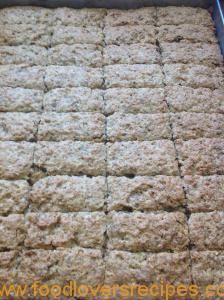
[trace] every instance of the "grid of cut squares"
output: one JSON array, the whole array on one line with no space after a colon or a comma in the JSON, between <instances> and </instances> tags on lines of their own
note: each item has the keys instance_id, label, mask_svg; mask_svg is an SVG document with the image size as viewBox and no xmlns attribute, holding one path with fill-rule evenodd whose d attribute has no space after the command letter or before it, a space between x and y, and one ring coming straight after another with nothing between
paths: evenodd
<instances>
[{"instance_id":1,"label":"grid of cut squares","mask_svg":"<svg viewBox=\"0 0 224 300\"><path fill-rule=\"evenodd\" d=\"M127 11L96 9L75 10L66 8L48 9L27 7L2 9L0 15L2 30L0 36L0 166L1 227L4 233L0 240L1 271L0 281L30 283L36 281L64 283L75 276L78 282L95 285L104 283L150 283L164 280L176 283L191 283L191 278L202 287L209 283L209 278L202 275L202 267L212 271L218 284L222 278L222 258L224 249L223 226L224 173L223 106L224 101L222 60L215 36L212 21L208 11L197 8L145 8ZM19 252L19 266L15 261ZM40 265L45 271L39 272ZM186 206L191 216L186 214Z\"/></svg>"}]
</instances>

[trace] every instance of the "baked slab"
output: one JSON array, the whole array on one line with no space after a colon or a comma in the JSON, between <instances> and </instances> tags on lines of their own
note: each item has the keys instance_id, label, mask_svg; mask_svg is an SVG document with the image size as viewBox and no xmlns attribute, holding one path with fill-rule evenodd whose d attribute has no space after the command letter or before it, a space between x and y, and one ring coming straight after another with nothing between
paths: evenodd
<instances>
[{"instance_id":1,"label":"baked slab","mask_svg":"<svg viewBox=\"0 0 224 300\"><path fill-rule=\"evenodd\" d=\"M147 286L153 283L189 284L196 283L201 291L209 284L222 284L224 275L224 224L224 93L223 60L218 46L213 23L209 10L190 7L146 7L128 10L86 9L25 7L13 7L0 9L0 229L0 285L16 283L32 285L34 281L50 285L54 284L65 285L71 280L94 287L105 284L142 284ZM129 299L139 300L138 296Z\"/></svg>"}]
</instances>

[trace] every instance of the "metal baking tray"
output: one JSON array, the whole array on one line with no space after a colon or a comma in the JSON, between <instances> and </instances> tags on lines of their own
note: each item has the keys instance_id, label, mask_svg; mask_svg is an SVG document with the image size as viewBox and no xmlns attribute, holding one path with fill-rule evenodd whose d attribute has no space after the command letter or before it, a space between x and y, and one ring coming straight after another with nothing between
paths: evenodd
<instances>
[{"instance_id":1,"label":"metal baking tray","mask_svg":"<svg viewBox=\"0 0 224 300\"><path fill-rule=\"evenodd\" d=\"M223 55L224 57L224 0L215 0L215 2L213 8L213 17L216 27L216 33L221 49Z\"/></svg>"},{"instance_id":2,"label":"metal baking tray","mask_svg":"<svg viewBox=\"0 0 224 300\"><path fill-rule=\"evenodd\" d=\"M56 7L71 7L75 8L92 7L97 8L101 7L108 8L117 8L126 9L137 8L145 6L171 6L169 5L178 6L185 6L204 7L206 8L212 5L213 0L0 0L0 7L10 6L15 5L29 5L49 7L53 8Z\"/></svg>"}]
</instances>

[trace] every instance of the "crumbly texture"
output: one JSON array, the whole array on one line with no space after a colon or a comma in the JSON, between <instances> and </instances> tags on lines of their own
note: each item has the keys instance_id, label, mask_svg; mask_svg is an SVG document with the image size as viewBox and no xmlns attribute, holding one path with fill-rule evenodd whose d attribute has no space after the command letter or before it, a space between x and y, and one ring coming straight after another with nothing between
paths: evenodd
<instances>
[{"instance_id":1,"label":"crumbly texture","mask_svg":"<svg viewBox=\"0 0 224 300\"><path fill-rule=\"evenodd\" d=\"M13 250L11 251L4 251L0 252L0 266L1 270L0 277L1 282L3 282L3 280L5 284L9 284L16 283L16 258L18 254L18 252Z\"/></svg>"},{"instance_id":2,"label":"crumbly texture","mask_svg":"<svg viewBox=\"0 0 224 300\"><path fill-rule=\"evenodd\" d=\"M185 42L187 41L193 43L197 43L201 42L206 43L216 43L217 41L216 42L215 32L213 27L206 27L202 25L184 24L182 25L164 25L160 26L158 30L159 30L158 37L161 43L162 42Z\"/></svg>"},{"instance_id":3,"label":"crumbly texture","mask_svg":"<svg viewBox=\"0 0 224 300\"><path fill-rule=\"evenodd\" d=\"M224 243L223 231L224 227L223 220L224 212L217 212L213 212L203 213L201 212L192 214L189 220L190 236L192 247L197 250L222 250ZM209 231L209 235L207 234Z\"/></svg>"},{"instance_id":4,"label":"crumbly texture","mask_svg":"<svg viewBox=\"0 0 224 300\"><path fill-rule=\"evenodd\" d=\"M101 69L97 68L93 68L76 66L59 66L51 65L46 68L45 73L45 83L46 87L50 90L55 88L76 87L80 87L80 86L92 88L92 89L96 88L100 88L103 82Z\"/></svg>"},{"instance_id":5,"label":"crumbly texture","mask_svg":"<svg viewBox=\"0 0 224 300\"><path fill-rule=\"evenodd\" d=\"M0 87L0 111L3 112L39 112L41 111L42 101L43 103L44 92L40 90L21 88Z\"/></svg>"},{"instance_id":6,"label":"crumbly texture","mask_svg":"<svg viewBox=\"0 0 224 300\"><path fill-rule=\"evenodd\" d=\"M74 44L92 44L101 45L103 42L103 33L101 29L100 28L92 27L82 27L64 26L60 25L62 26L55 26L53 31L51 43L52 43L52 46L63 44L73 45Z\"/></svg>"},{"instance_id":7,"label":"crumbly texture","mask_svg":"<svg viewBox=\"0 0 224 300\"><path fill-rule=\"evenodd\" d=\"M53 89L45 93L43 101L44 110L50 112L54 111L58 112L102 112L104 108L103 91L99 89L92 89L84 87L76 87L78 88L70 87L72 88L66 87L68 88L59 88Z\"/></svg>"},{"instance_id":8,"label":"crumbly texture","mask_svg":"<svg viewBox=\"0 0 224 300\"><path fill-rule=\"evenodd\" d=\"M28 213L25 218L24 221L26 233L26 237L24 241L26 247L33 248L44 248L61 247L65 248L69 247L78 246L85 248L101 248L104 240L105 222L106 221L104 212L95 212L89 213L85 212L71 213L56 213Z\"/></svg>"},{"instance_id":9,"label":"crumbly texture","mask_svg":"<svg viewBox=\"0 0 224 300\"><path fill-rule=\"evenodd\" d=\"M1 216L0 218L0 222L2 234L0 238L0 251L9 250L20 248L20 245L23 243L26 236L26 233L24 220L24 216L20 214L11 214L8 216Z\"/></svg>"},{"instance_id":10,"label":"crumbly texture","mask_svg":"<svg viewBox=\"0 0 224 300\"><path fill-rule=\"evenodd\" d=\"M50 36L51 32L49 26L45 24L39 24L38 27L34 24L16 24L13 23L4 25L6 24L1 25L0 41L0 45L3 46L10 46L29 45L33 45L45 47L49 47L50 45Z\"/></svg>"},{"instance_id":11,"label":"crumbly texture","mask_svg":"<svg viewBox=\"0 0 224 300\"><path fill-rule=\"evenodd\" d=\"M144 141L140 142L134 141L109 143L108 148L108 171L110 175L116 175L120 176L122 175L133 176L134 174L139 175L178 175L178 170L177 163L175 159L175 151L173 143L171 141L161 140L155 141Z\"/></svg>"},{"instance_id":12,"label":"crumbly texture","mask_svg":"<svg viewBox=\"0 0 224 300\"><path fill-rule=\"evenodd\" d=\"M129 113L147 113L151 114L158 113L164 113L169 111L165 102L165 94L163 88L152 88L154 89L148 88L111 88L104 91L105 107L105 113L109 115L116 112Z\"/></svg>"},{"instance_id":13,"label":"crumbly texture","mask_svg":"<svg viewBox=\"0 0 224 300\"><path fill-rule=\"evenodd\" d=\"M224 192L224 176L220 175L204 176L199 176L196 175L192 176L184 176L184 185L188 200L188 206L192 212L201 212L218 211L222 211L223 206Z\"/></svg>"},{"instance_id":14,"label":"crumbly texture","mask_svg":"<svg viewBox=\"0 0 224 300\"><path fill-rule=\"evenodd\" d=\"M138 140L138 141L170 139L171 137L171 132L169 124L169 114L131 114L119 113L115 113L107 118L107 133L109 141L125 141Z\"/></svg>"},{"instance_id":15,"label":"crumbly texture","mask_svg":"<svg viewBox=\"0 0 224 300\"><path fill-rule=\"evenodd\" d=\"M28 206L30 187L27 181L23 180L17 180L13 181L7 180L0 180L0 200L1 198L0 207L1 215L24 213L25 210Z\"/></svg>"},{"instance_id":16,"label":"crumbly texture","mask_svg":"<svg viewBox=\"0 0 224 300\"><path fill-rule=\"evenodd\" d=\"M111 27L107 26L104 28L104 32L105 40L106 45L116 45L129 44L127 45L139 43L148 44L156 44L156 27L151 25L139 26L132 26L126 25L128 26Z\"/></svg>"},{"instance_id":17,"label":"crumbly texture","mask_svg":"<svg viewBox=\"0 0 224 300\"><path fill-rule=\"evenodd\" d=\"M144 252L171 251L181 251L185 250L188 243L187 232L187 225L185 215L179 212L171 213L149 213L133 212L132 214L123 212L113 212L108 217L112 219L109 221L108 234L109 240L108 245L109 249L123 250L137 252L146 251Z\"/></svg>"},{"instance_id":18,"label":"crumbly texture","mask_svg":"<svg viewBox=\"0 0 224 300\"><path fill-rule=\"evenodd\" d=\"M59 141L68 140L75 141L73 140L84 141L103 141L104 137L104 128L105 118L103 114L99 113L62 113L51 112L42 114L42 117L38 129L38 140L43 141ZM1 121L1 114L0 119Z\"/></svg>"},{"instance_id":19,"label":"crumbly texture","mask_svg":"<svg viewBox=\"0 0 224 300\"><path fill-rule=\"evenodd\" d=\"M104 52L104 64L106 65L117 64L152 64L159 63L159 54L157 46L149 44L133 44L129 45L109 45L105 47Z\"/></svg>"},{"instance_id":20,"label":"crumbly texture","mask_svg":"<svg viewBox=\"0 0 224 300\"><path fill-rule=\"evenodd\" d=\"M23 7L0 8L0 230L0 285L16 283L31 285L37 280L40 284L68 285L69 280L94 287L105 284L142 284L148 286L153 283L188 284L197 283L201 293L208 283L222 284L224 275L224 240L223 236L224 178L224 92L223 60L217 41L210 11L202 8L184 7L144 7L137 9L90 9ZM134 294L129 300L149 299ZM119 292L110 299L123 298ZM89 300L102 297L90 295ZM199 295L198 300L204 299L203 295Z\"/></svg>"},{"instance_id":21,"label":"crumbly texture","mask_svg":"<svg viewBox=\"0 0 224 300\"><path fill-rule=\"evenodd\" d=\"M70 249L62 248L58 250L46 250L42 249L28 250L23 251L21 255L21 259L17 273L17 280L20 282L27 282L29 285L36 281L45 282L45 284L60 284L62 285L71 280L71 278L75 278L78 284L84 284L87 280L91 286L96 286L103 282L104 272L104 262L102 256L101 251L96 249L87 249L79 247L74 247Z\"/></svg>"},{"instance_id":22,"label":"crumbly texture","mask_svg":"<svg viewBox=\"0 0 224 300\"><path fill-rule=\"evenodd\" d=\"M167 252L155 254L138 253L134 253L123 251L109 251L106 256L106 283L118 284L126 284L126 282L139 282L139 280L144 284L164 281L168 280L170 284L171 283L176 284L185 282L189 284L190 282L189 256L187 252L173 253L167 253Z\"/></svg>"},{"instance_id":23,"label":"crumbly texture","mask_svg":"<svg viewBox=\"0 0 224 300\"><path fill-rule=\"evenodd\" d=\"M138 211L152 211L175 210L182 210L185 202L184 193L182 187L182 183L179 177L167 176L158 175L160 176L137 176L133 178L110 176L108 178L108 186L109 192L108 207L110 211L116 210L117 211L121 211L126 209L130 209Z\"/></svg>"},{"instance_id":24,"label":"crumbly texture","mask_svg":"<svg viewBox=\"0 0 224 300\"><path fill-rule=\"evenodd\" d=\"M214 138L209 139L205 138L198 138L200 139L186 141L178 140L177 143L177 150L179 154L179 159L181 167L181 171L183 175L212 175L217 174L222 175L224 172L224 150L223 146L224 146L224 139Z\"/></svg>"},{"instance_id":25,"label":"crumbly texture","mask_svg":"<svg viewBox=\"0 0 224 300\"><path fill-rule=\"evenodd\" d=\"M47 63L47 49L43 47L30 45L31 46L18 45L20 46L0 46L0 65L13 64L24 64L32 66L33 65L46 65Z\"/></svg>"},{"instance_id":26,"label":"crumbly texture","mask_svg":"<svg viewBox=\"0 0 224 300\"><path fill-rule=\"evenodd\" d=\"M191 253L192 257L193 275L194 281L200 286L204 287L209 284L212 283L219 284L222 282L223 278L223 264L224 252L222 251L197 251L193 250ZM203 268L203 273L202 271Z\"/></svg>"},{"instance_id":27,"label":"crumbly texture","mask_svg":"<svg viewBox=\"0 0 224 300\"><path fill-rule=\"evenodd\" d=\"M40 114L38 113L31 113L13 112L10 112L6 113L0 113L0 140L3 141L33 141L37 138L36 137L38 126L39 121L40 123Z\"/></svg>"},{"instance_id":28,"label":"crumbly texture","mask_svg":"<svg viewBox=\"0 0 224 300\"><path fill-rule=\"evenodd\" d=\"M84 174L92 176L97 175L104 175L106 163L105 165L105 145L102 143L80 142L64 141L59 142L40 142L36 145L36 149L34 155L34 165L38 170L35 174L40 176L53 175L75 175Z\"/></svg>"},{"instance_id":29,"label":"crumbly texture","mask_svg":"<svg viewBox=\"0 0 224 300\"><path fill-rule=\"evenodd\" d=\"M35 66L33 67L29 67L25 65L4 65L0 66L0 87L10 87L15 88L20 87L24 88L33 89L44 90L44 67Z\"/></svg>"},{"instance_id":30,"label":"crumbly texture","mask_svg":"<svg viewBox=\"0 0 224 300\"><path fill-rule=\"evenodd\" d=\"M32 161L33 163L34 143L23 142L19 143L11 141L0 141L0 179L28 179L31 171Z\"/></svg>"},{"instance_id":31,"label":"crumbly texture","mask_svg":"<svg viewBox=\"0 0 224 300\"><path fill-rule=\"evenodd\" d=\"M189 42L182 42L178 43L172 42L174 43L161 43L162 59L162 63L191 63L208 65L222 65L223 59L219 46L217 44L199 43L193 44Z\"/></svg>"},{"instance_id":32,"label":"crumbly texture","mask_svg":"<svg viewBox=\"0 0 224 300\"><path fill-rule=\"evenodd\" d=\"M97 67L101 67L103 62L102 47L100 46L89 44L80 44L74 45L60 44L58 45L53 47L49 49L48 58L48 64L53 65L71 65L84 66Z\"/></svg>"},{"instance_id":33,"label":"crumbly texture","mask_svg":"<svg viewBox=\"0 0 224 300\"><path fill-rule=\"evenodd\" d=\"M158 25L169 25L167 24L173 25L188 24L203 25L208 27L213 26L213 24L210 13L207 10L199 8L185 7L160 7L157 9Z\"/></svg>"},{"instance_id":34,"label":"crumbly texture","mask_svg":"<svg viewBox=\"0 0 224 300\"><path fill-rule=\"evenodd\" d=\"M141 64L127 65L117 65L105 66L105 84L106 88L127 87L134 88L138 88L147 87L154 88L161 87L163 82L163 77L162 70L160 66L156 64L148 65Z\"/></svg>"},{"instance_id":35,"label":"crumbly texture","mask_svg":"<svg viewBox=\"0 0 224 300\"><path fill-rule=\"evenodd\" d=\"M136 10L132 9L126 10L113 9L107 10L107 13L105 19L105 25L115 27L120 26L125 26L129 25L133 26L140 25L155 25L156 23L156 9L153 7L149 7L147 8L141 8Z\"/></svg>"},{"instance_id":36,"label":"crumbly texture","mask_svg":"<svg viewBox=\"0 0 224 300\"><path fill-rule=\"evenodd\" d=\"M38 23L43 24L50 24L50 20L52 16L53 12L53 10L41 7L24 7L26 6L21 7L17 6L19 7L10 7L4 8L0 10L0 23L3 24L7 25L11 25L12 23L17 25L26 24L34 24L34 25Z\"/></svg>"},{"instance_id":37,"label":"crumbly texture","mask_svg":"<svg viewBox=\"0 0 224 300\"><path fill-rule=\"evenodd\" d=\"M103 210L104 203L104 199L106 194L106 188L107 190L105 179L103 176L94 177L90 178L86 176L82 177L74 176L50 176L37 181L33 186L30 195L31 204L30 208L32 212L38 211L45 212L57 212L90 211L97 211Z\"/></svg>"},{"instance_id":38,"label":"crumbly texture","mask_svg":"<svg viewBox=\"0 0 224 300\"><path fill-rule=\"evenodd\" d=\"M90 9L84 8L86 9L80 9L76 10L64 7L62 8L57 8L53 11L52 20L54 24L69 26L79 27L88 27L92 26L97 27L102 27L103 25L104 17L106 13L106 9Z\"/></svg>"},{"instance_id":39,"label":"crumbly texture","mask_svg":"<svg viewBox=\"0 0 224 300\"><path fill-rule=\"evenodd\" d=\"M208 113L217 113L224 114L224 89L214 89L214 90L207 88L203 88L199 87L195 89L195 88L180 86L169 86L166 90L166 99L169 105L171 112L185 112Z\"/></svg>"},{"instance_id":40,"label":"crumbly texture","mask_svg":"<svg viewBox=\"0 0 224 300\"><path fill-rule=\"evenodd\" d=\"M57 247L65 247L63 248L72 247L77 245L86 248L101 248L103 243L106 221L104 212L94 212L90 213L86 212L70 213L53 213L28 213L25 217L20 214L14 214L4 217L0 216L0 222L2 230L4 233L0 239L0 249L14 249L19 247L23 242L27 248L47 248L51 249Z\"/></svg>"},{"instance_id":41,"label":"crumbly texture","mask_svg":"<svg viewBox=\"0 0 224 300\"><path fill-rule=\"evenodd\" d=\"M171 114L170 119L173 125L173 134L175 139L189 140L193 139L202 138L224 138L224 134L223 130L224 126L224 114L193 113L185 112L181 113Z\"/></svg>"},{"instance_id":42,"label":"crumbly texture","mask_svg":"<svg viewBox=\"0 0 224 300\"><path fill-rule=\"evenodd\" d=\"M173 85L188 86L194 88L199 88L201 87L213 89L223 88L224 83L223 72L222 74L223 68L217 67L211 67L203 65L183 64L165 64L164 68L165 76L165 82L167 86Z\"/></svg>"}]
</instances>

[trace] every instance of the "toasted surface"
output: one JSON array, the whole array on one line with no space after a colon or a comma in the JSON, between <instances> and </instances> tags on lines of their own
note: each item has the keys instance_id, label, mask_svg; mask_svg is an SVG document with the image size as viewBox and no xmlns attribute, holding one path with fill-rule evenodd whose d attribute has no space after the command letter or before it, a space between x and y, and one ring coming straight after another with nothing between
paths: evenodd
<instances>
[{"instance_id":1,"label":"toasted surface","mask_svg":"<svg viewBox=\"0 0 224 300\"><path fill-rule=\"evenodd\" d=\"M2 8L0 11L0 23L9 25L12 24L20 25L23 24L32 24L37 25L38 23L41 24L50 24L50 22L53 12L53 10L41 7L27 6L19 7L21 6L16 6L14 7L10 7Z\"/></svg>"},{"instance_id":2,"label":"toasted surface","mask_svg":"<svg viewBox=\"0 0 224 300\"><path fill-rule=\"evenodd\" d=\"M92 44L101 45L103 42L103 33L101 29L96 27L85 27L63 26L58 26L56 25L53 29L53 31L51 41L51 45L56 46L56 45L65 44L71 45L76 44Z\"/></svg>"},{"instance_id":3,"label":"toasted surface","mask_svg":"<svg viewBox=\"0 0 224 300\"><path fill-rule=\"evenodd\" d=\"M121 211L126 209L130 209L142 211L153 211L172 210L176 210L181 209L185 202L184 194L182 186L182 182L179 177L167 176L163 176L136 176L133 178L110 176L108 178L108 187L109 191L108 208L110 210L116 210Z\"/></svg>"},{"instance_id":4,"label":"toasted surface","mask_svg":"<svg viewBox=\"0 0 224 300\"><path fill-rule=\"evenodd\" d=\"M45 71L44 67L37 66L31 67L30 67L23 65L1 65L0 68L0 87L10 87L15 88L19 87L29 89L37 89L44 90L44 71Z\"/></svg>"},{"instance_id":5,"label":"toasted surface","mask_svg":"<svg viewBox=\"0 0 224 300\"><path fill-rule=\"evenodd\" d=\"M109 249L123 250L137 252L145 251L146 252L169 251L181 251L185 250L188 243L187 232L187 222L184 214L179 212L173 213L147 213L135 212L131 213L117 212L112 212L109 216L110 218L108 232L109 239L108 246Z\"/></svg>"},{"instance_id":6,"label":"toasted surface","mask_svg":"<svg viewBox=\"0 0 224 300\"><path fill-rule=\"evenodd\" d=\"M50 27L46 24L41 24L43 23L38 24L38 26L34 24L26 24L22 22L21 24L13 24L15 23L1 25L0 41L0 45L3 46L8 46L29 45L33 45L45 47L49 47L50 45L50 39L51 31Z\"/></svg>"},{"instance_id":7,"label":"toasted surface","mask_svg":"<svg viewBox=\"0 0 224 300\"><path fill-rule=\"evenodd\" d=\"M209 26L213 26L213 22L212 21L211 16L208 10L197 7L198 8L188 7L174 7L169 6L171 7L158 7L157 11L158 21L158 25L170 24L172 25L187 24L191 24Z\"/></svg>"},{"instance_id":8,"label":"toasted surface","mask_svg":"<svg viewBox=\"0 0 224 300\"><path fill-rule=\"evenodd\" d=\"M174 43L161 43L162 59L163 63L185 63L209 65L222 65L223 61L223 58L220 50L219 45L215 44L203 43L197 43L193 44L189 42L184 42L178 43L172 42Z\"/></svg>"},{"instance_id":9,"label":"toasted surface","mask_svg":"<svg viewBox=\"0 0 224 300\"><path fill-rule=\"evenodd\" d=\"M104 63L105 65L116 64L150 64L159 63L159 53L157 48L155 45L147 44L133 44L129 45L109 45L104 48Z\"/></svg>"},{"instance_id":10,"label":"toasted surface","mask_svg":"<svg viewBox=\"0 0 224 300\"><path fill-rule=\"evenodd\" d=\"M0 192L1 204L0 202L1 215L16 214L24 213L25 210L28 206L30 187L26 180L16 180L12 181L8 180L0 180Z\"/></svg>"},{"instance_id":11,"label":"toasted surface","mask_svg":"<svg viewBox=\"0 0 224 300\"><path fill-rule=\"evenodd\" d=\"M32 161L33 163L34 143L22 142L18 143L11 141L1 141L0 144L0 179L28 179L31 171Z\"/></svg>"},{"instance_id":12,"label":"toasted surface","mask_svg":"<svg viewBox=\"0 0 224 300\"><path fill-rule=\"evenodd\" d=\"M217 41L215 36L215 32L213 27L207 27L203 25L185 24L178 25L180 24L176 25L163 25L159 27L158 37L160 42L182 42L187 41L193 43L203 42L204 43L216 43Z\"/></svg>"},{"instance_id":13,"label":"toasted surface","mask_svg":"<svg viewBox=\"0 0 224 300\"><path fill-rule=\"evenodd\" d=\"M223 138L224 136L223 130L224 126L224 114L196 113L182 112L183 113L172 114L170 119L173 125L173 134L175 139L180 139L187 140L201 138Z\"/></svg>"},{"instance_id":14,"label":"toasted surface","mask_svg":"<svg viewBox=\"0 0 224 300\"><path fill-rule=\"evenodd\" d=\"M185 64L165 64L164 68L165 74L165 82L168 86L172 85L176 85L187 86L195 88L201 88L199 87L214 89L223 88L224 79L223 78L223 67L210 67L201 65Z\"/></svg>"},{"instance_id":15,"label":"toasted surface","mask_svg":"<svg viewBox=\"0 0 224 300\"><path fill-rule=\"evenodd\" d=\"M60 113L52 112L42 114L41 120L38 129L38 140L43 141L59 141L68 140L75 141L73 140L82 141L104 141L104 128L105 118L103 114L99 113L91 113L87 112L79 113Z\"/></svg>"},{"instance_id":16,"label":"toasted surface","mask_svg":"<svg viewBox=\"0 0 224 300\"><path fill-rule=\"evenodd\" d=\"M167 112L168 110L167 106L164 100L165 98L164 89L162 88L112 88L105 90L104 94L105 104L105 110L106 114L111 114L115 112L130 113L150 113L150 114Z\"/></svg>"},{"instance_id":17,"label":"toasted surface","mask_svg":"<svg viewBox=\"0 0 224 300\"><path fill-rule=\"evenodd\" d=\"M92 175L104 175L105 169L105 147L103 143L80 142L64 141L58 142L39 142L36 146L36 150L34 156L34 164L37 168L39 170L36 175L42 177L48 175L77 175L81 174Z\"/></svg>"},{"instance_id":18,"label":"toasted surface","mask_svg":"<svg viewBox=\"0 0 224 300\"><path fill-rule=\"evenodd\" d=\"M117 65L105 66L105 84L106 88L126 87L135 88L149 87L154 88L161 87L163 83L163 76L162 71L160 66L156 64L148 65L141 64L129 65L122 65Z\"/></svg>"},{"instance_id":19,"label":"toasted surface","mask_svg":"<svg viewBox=\"0 0 224 300\"><path fill-rule=\"evenodd\" d=\"M35 141L37 137L38 123L39 125L40 119L40 114L38 113L31 113L13 112L9 112L7 113L0 113L0 140L5 141Z\"/></svg>"},{"instance_id":20,"label":"toasted surface","mask_svg":"<svg viewBox=\"0 0 224 300\"><path fill-rule=\"evenodd\" d=\"M184 112L211 113L224 113L224 90L220 88L221 89L214 89L214 90L207 88L194 88L182 86L170 86L166 88L166 98L170 108L171 112Z\"/></svg>"},{"instance_id":21,"label":"toasted surface","mask_svg":"<svg viewBox=\"0 0 224 300\"><path fill-rule=\"evenodd\" d=\"M86 248L101 248L104 240L105 222L105 214L102 212L94 212L90 213L86 212L70 213L53 213L31 213L27 214L24 220L25 223L26 237L24 242L26 247L33 248L45 248L59 247L68 248L76 246L80 246Z\"/></svg>"},{"instance_id":22,"label":"toasted surface","mask_svg":"<svg viewBox=\"0 0 224 300\"><path fill-rule=\"evenodd\" d=\"M223 284L224 230L224 91L223 63L210 11L205 9L189 7L144 7L137 9L77 9L62 7L53 9L23 6L0 9L0 230L0 286L14 283L31 286L35 281L39 285L68 287L70 281L90 287L96 295L75 295L77 299L106 298L96 292L100 289L107 290L103 285L126 285L150 287L153 283L198 285L198 290L202 292L208 284ZM113 300L123 298L124 294L117 290L107 297ZM151 299L150 295L143 297L133 294L126 297L131 300ZM33 296L30 288L23 299L41 299ZM47 296L45 300L52 300L56 297ZM201 293L198 299L205 299Z\"/></svg>"},{"instance_id":23,"label":"toasted surface","mask_svg":"<svg viewBox=\"0 0 224 300\"><path fill-rule=\"evenodd\" d=\"M214 211L214 212L203 213L203 212L191 214L189 221L190 238L194 249L199 250L222 250L224 242L223 235L223 212ZM209 231L209 235L207 234Z\"/></svg>"},{"instance_id":24,"label":"toasted surface","mask_svg":"<svg viewBox=\"0 0 224 300\"><path fill-rule=\"evenodd\" d=\"M159 141L127 142L121 142L109 143L108 152L108 171L110 175L115 175L119 176L123 175L132 176L133 174L140 175L177 175L178 171L177 164L175 158L175 151L172 141L160 140Z\"/></svg>"},{"instance_id":25,"label":"toasted surface","mask_svg":"<svg viewBox=\"0 0 224 300\"><path fill-rule=\"evenodd\" d=\"M102 26L103 21L106 11L103 9L84 8L79 10L67 8L68 7L64 7L62 8L60 7L53 10L53 13L52 20L54 24L69 26L69 25L79 27L77 26L84 27L89 27L91 26L98 27Z\"/></svg>"},{"instance_id":26,"label":"toasted surface","mask_svg":"<svg viewBox=\"0 0 224 300\"><path fill-rule=\"evenodd\" d=\"M71 277L76 277L76 282L79 284L85 284L86 280L93 286L97 286L98 284L102 284L104 273L104 263L101 251L97 249L86 249L79 247L75 247L70 249L50 250L39 249L25 250L21 256L21 263L18 269L18 278L19 282L27 282L27 284L31 284L35 281L45 282L45 284L65 284L65 282L70 280ZM32 270L30 267L32 264Z\"/></svg>"},{"instance_id":27,"label":"toasted surface","mask_svg":"<svg viewBox=\"0 0 224 300\"><path fill-rule=\"evenodd\" d=\"M67 87L80 87L80 86L92 88L98 88L101 86L102 82L102 73L100 69L98 68L93 68L74 66L49 66L46 68L45 79L45 83L48 89L60 88Z\"/></svg>"},{"instance_id":28,"label":"toasted surface","mask_svg":"<svg viewBox=\"0 0 224 300\"><path fill-rule=\"evenodd\" d=\"M120 26L135 25L133 26L140 25L154 25L156 22L156 8L154 7L145 7L137 10L132 9L126 10L113 9L107 10L107 13L105 17L105 24L109 26Z\"/></svg>"},{"instance_id":29,"label":"toasted surface","mask_svg":"<svg viewBox=\"0 0 224 300\"><path fill-rule=\"evenodd\" d=\"M72 45L60 44L58 45L53 47L49 49L48 54L48 63L52 65L73 65L82 66L97 67L101 67L103 62L102 63L103 58L102 53L102 47L92 44L82 44Z\"/></svg>"},{"instance_id":30,"label":"toasted surface","mask_svg":"<svg viewBox=\"0 0 224 300\"><path fill-rule=\"evenodd\" d=\"M106 184L104 176L99 176L90 178L86 176L69 176L52 176L46 177L38 181L33 185L30 193L31 207L30 207L32 212L38 211L43 212L59 212L90 211L94 211L103 210L105 194L106 194Z\"/></svg>"},{"instance_id":31,"label":"toasted surface","mask_svg":"<svg viewBox=\"0 0 224 300\"><path fill-rule=\"evenodd\" d=\"M140 141L166 139L171 139L171 132L169 124L169 114L133 114L115 113L107 118L107 136L110 141L127 141L136 140Z\"/></svg>"},{"instance_id":32,"label":"toasted surface","mask_svg":"<svg viewBox=\"0 0 224 300\"><path fill-rule=\"evenodd\" d=\"M151 44L156 44L156 27L152 25L147 25L143 26L139 25L130 25L126 26L122 26L116 27L107 26L104 28L104 32L105 40L106 45L113 45L132 44L141 43L146 44L150 43Z\"/></svg>"},{"instance_id":33,"label":"toasted surface","mask_svg":"<svg viewBox=\"0 0 224 300\"><path fill-rule=\"evenodd\" d=\"M222 175L214 175L210 176L184 176L184 183L187 195L188 201L188 205L191 211L196 212L218 211L222 211L224 198L223 196L224 192L223 186L224 178Z\"/></svg>"},{"instance_id":34,"label":"toasted surface","mask_svg":"<svg viewBox=\"0 0 224 300\"><path fill-rule=\"evenodd\" d=\"M3 112L36 112L34 111L40 112L44 96L44 92L40 90L23 88L0 87L0 111Z\"/></svg>"},{"instance_id":35,"label":"toasted surface","mask_svg":"<svg viewBox=\"0 0 224 300\"><path fill-rule=\"evenodd\" d=\"M206 287L206 285L210 284L211 281L215 279L215 283L220 283L223 277L223 255L224 255L223 251L196 251L194 250L190 253L192 253L193 272L192 272L194 280L199 286ZM202 273L201 270L205 270Z\"/></svg>"},{"instance_id":36,"label":"toasted surface","mask_svg":"<svg viewBox=\"0 0 224 300\"><path fill-rule=\"evenodd\" d=\"M28 45L29 46L20 45L18 46L0 46L0 65L9 64L24 64L32 66L33 65L46 65L47 63L47 52L46 48L38 46Z\"/></svg>"},{"instance_id":37,"label":"toasted surface","mask_svg":"<svg viewBox=\"0 0 224 300\"><path fill-rule=\"evenodd\" d=\"M190 281L189 256L187 252L175 253L162 253L154 254L136 253L132 253L124 251L108 251L106 258L106 277L105 279L106 283L115 284L124 284L127 282L139 283L139 277L143 283L153 283L158 280L160 282L166 280L168 280L174 284L181 283L189 283Z\"/></svg>"},{"instance_id":38,"label":"toasted surface","mask_svg":"<svg viewBox=\"0 0 224 300\"><path fill-rule=\"evenodd\" d=\"M183 175L212 175L217 174L222 175L224 171L223 166L224 168L223 146L224 140L220 138L214 138L210 139L204 138L199 139L186 141L178 140L177 145L177 149L181 166L181 170Z\"/></svg>"}]
</instances>

